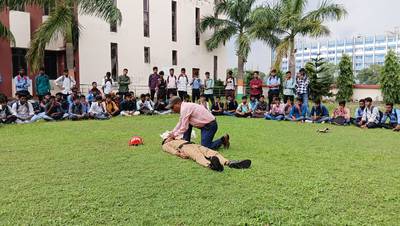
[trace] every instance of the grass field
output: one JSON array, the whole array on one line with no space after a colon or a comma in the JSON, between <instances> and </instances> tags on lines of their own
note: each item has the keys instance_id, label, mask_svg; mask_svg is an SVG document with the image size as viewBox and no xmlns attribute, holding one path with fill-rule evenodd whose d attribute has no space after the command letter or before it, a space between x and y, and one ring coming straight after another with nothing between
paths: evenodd
<instances>
[{"instance_id":1,"label":"grass field","mask_svg":"<svg viewBox=\"0 0 400 226\"><path fill-rule=\"evenodd\" d=\"M284 122L269 122L264 120L223 117L218 118L220 135L229 131L232 140L231 149L220 152L231 160L249 158L254 162L250 170L235 170L227 168L222 174L201 167L192 161L179 159L161 151L159 134L174 127L178 116L118 118L107 121L96 121L47 123L43 122L29 125L15 125L0 127L0 225L96 225L100 224L145 225L346 225L400 225L400 134L382 130L363 130L353 127L332 127L331 134L317 134L315 130L328 125L299 124ZM133 134L144 137L145 145L140 147L127 147L128 140Z\"/></svg>"}]
</instances>

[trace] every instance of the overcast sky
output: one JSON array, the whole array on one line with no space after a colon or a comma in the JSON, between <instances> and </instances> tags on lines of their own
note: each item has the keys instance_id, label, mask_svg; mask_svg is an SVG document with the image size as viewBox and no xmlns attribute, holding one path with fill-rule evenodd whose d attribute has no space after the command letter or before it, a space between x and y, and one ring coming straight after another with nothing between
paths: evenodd
<instances>
[{"instance_id":1,"label":"overcast sky","mask_svg":"<svg viewBox=\"0 0 400 226\"><path fill-rule=\"evenodd\" d=\"M344 5L348 12L348 16L344 20L337 22L333 22L327 23L331 31L331 36L327 39L344 38L348 38L359 35L381 35L388 31L393 31L396 27L400 27L400 0L335 0L336 3ZM270 49L261 42L255 42L252 47L252 51L247 63L246 68L251 69L265 71L270 67ZM230 67L237 67L237 61L234 50L234 45L232 42L228 45L229 51L229 61ZM319 4L320 0L309 0L309 5L311 9L316 7Z\"/></svg>"}]
</instances>

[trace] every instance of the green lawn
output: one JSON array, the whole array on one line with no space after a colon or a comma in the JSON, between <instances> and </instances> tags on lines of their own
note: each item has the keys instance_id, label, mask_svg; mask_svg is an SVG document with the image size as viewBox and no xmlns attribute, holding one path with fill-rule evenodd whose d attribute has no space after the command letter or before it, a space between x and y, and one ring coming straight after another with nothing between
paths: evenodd
<instances>
[{"instance_id":1,"label":"green lawn","mask_svg":"<svg viewBox=\"0 0 400 226\"><path fill-rule=\"evenodd\" d=\"M228 159L240 159L249 158L254 162L250 170L235 170L227 168L222 174L201 167L192 161L179 159L161 151L159 134L175 125L178 116L118 118L107 121L96 121L47 123L43 122L29 125L15 125L0 127L0 225L26 225L96 225L100 224L145 225L359 225L400 225L400 134L384 130L363 130L353 127L332 127L331 134L317 134L315 130L328 125L299 124L286 122L269 122L264 120L223 117L219 118L220 135L227 131L231 134L231 150L221 151ZM128 140L133 134L144 137L145 145L140 147L128 147Z\"/></svg>"}]
</instances>

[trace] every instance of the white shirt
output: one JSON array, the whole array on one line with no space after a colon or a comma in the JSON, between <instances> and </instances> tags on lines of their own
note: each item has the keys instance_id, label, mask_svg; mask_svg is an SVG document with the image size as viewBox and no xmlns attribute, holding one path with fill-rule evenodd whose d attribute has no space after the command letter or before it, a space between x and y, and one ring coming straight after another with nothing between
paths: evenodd
<instances>
[{"instance_id":1,"label":"white shirt","mask_svg":"<svg viewBox=\"0 0 400 226\"><path fill-rule=\"evenodd\" d=\"M25 117L32 116L34 115L34 111L33 106L31 103L27 102L23 105L22 105L19 100L18 102L13 103L11 111L14 116L21 117Z\"/></svg>"},{"instance_id":2,"label":"white shirt","mask_svg":"<svg viewBox=\"0 0 400 226\"><path fill-rule=\"evenodd\" d=\"M228 78L225 82L225 90L235 90L235 82L234 78Z\"/></svg>"},{"instance_id":3,"label":"white shirt","mask_svg":"<svg viewBox=\"0 0 400 226\"><path fill-rule=\"evenodd\" d=\"M72 93L71 90L74 85L75 87L76 81L75 83L74 79L69 76L67 77L63 75L61 76L55 80L55 84L57 85L61 85L63 89L62 93L66 95L66 94L70 94Z\"/></svg>"},{"instance_id":4,"label":"white shirt","mask_svg":"<svg viewBox=\"0 0 400 226\"><path fill-rule=\"evenodd\" d=\"M189 80L187 76L186 77L184 76L180 76L179 78L178 76L177 87L178 91L182 91L187 92L187 87L189 83Z\"/></svg>"},{"instance_id":5,"label":"white shirt","mask_svg":"<svg viewBox=\"0 0 400 226\"><path fill-rule=\"evenodd\" d=\"M108 81L104 83L104 82L103 80L104 94L110 94L112 91L112 83L109 81Z\"/></svg>"},{"instance_id":6,"label":"white shirt","mask_svg":"<svg viewBox=\"0 0 400 226\"><path fill-rule=\"evenodd\" d=\"M170 74L167 79L167 89L176 89L177 87L177 83L176 79L177 80L175 75L171 77Z\"/></svg>"},{"instance_id":7,"label":"white shirt","mask_svg":"<svg viewBox=\"0 0 400 226\"><path fill-rule=\"evenodd\" d=\"M98 102L93 102L90 108L89 113L96 114L105 113L105 109L103 103L98 104Z\"/></svg>"},{"instance_id":8,"label":"white shirt","mask_svg":"<svg viewBox=\"0 0 400 226\"><path fill-rule=\"evenodd\" d=\"M369 109L366 107L364 110L362 118L362 121L364 121L368 123L379 123L379 117L380 119L379 111L378 107L376 107L372 106L372 110L371 108Z\"/></svg>"}]
</instances>

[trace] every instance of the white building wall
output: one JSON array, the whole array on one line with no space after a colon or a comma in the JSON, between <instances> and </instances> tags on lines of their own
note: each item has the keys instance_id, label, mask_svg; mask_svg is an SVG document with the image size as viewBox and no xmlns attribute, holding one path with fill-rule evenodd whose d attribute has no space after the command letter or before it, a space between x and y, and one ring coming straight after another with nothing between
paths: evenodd
<instances>
[{"instance_id":1,"label":"white building wall","mask_svg":"<svg viewBox=\"0 0 400 226\"><path fill-rule=\"evenodd\" d=\"M178 64L175 68L175 74L179 74L181 67L185 67L188 74L192 75L192 68L199 68L201 77L204 78L204 72L209 71L213 76L214 56L218 56L218 77L224 79L227 66L226 50L223 46L212 52L208 52L205 45L205 40L210 36L209 32L201 35L200 47L195 45L195 8L199 6L201 17L213 14L213 1L201 0L177 0L177 42L172 42L172 23L171 0L149 0L150 18L150 38L144 37L143 26L143 1L133 0L117 0L117 6L122 11L123 21L116 34L110 31L110 25L97 18L86 16L79 16L79 21L83 27L79 48L80 78L81 84L89 84L93 81L100 82L107 71L111 71L111 57L110 42L118 43L118 68L121 75L123 68L128 68L134 86L146 86L148 77L151 72L153 66L157 66L167 74L169 69L172 65L172 50L178 50ZM144 46L150 47L150 64L144 63Z\"/></svg>"}]
</instances>

